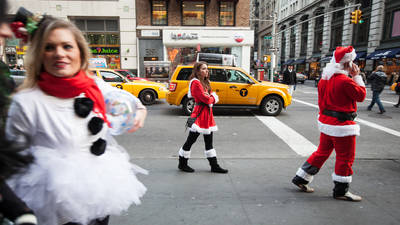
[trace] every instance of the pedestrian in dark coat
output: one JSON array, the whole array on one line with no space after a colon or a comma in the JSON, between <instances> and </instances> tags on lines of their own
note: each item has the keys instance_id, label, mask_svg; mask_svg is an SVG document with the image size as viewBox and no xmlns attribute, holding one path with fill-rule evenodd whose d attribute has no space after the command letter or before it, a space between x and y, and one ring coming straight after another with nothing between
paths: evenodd
<instances>
[{"instance_id":1,"label":"pedestrian in dark coat","mask_svg":"<svg viewBox=\"0 0 400 225\"><path fill-rule=\"evenodd\" d=\"M292 91L296 89L297 80L296 73L293 68L293 65L288 65L287 69L284 71L283 78L284 83L290 86L290 92L291 94L294 92Z\"/></svg>"},{"instance_id":2,"label":"pedestrian in dark coat","mask_svg":"<svg viewBox=\"0 0 400 225\"><path fill-rule=\"evenodd\" d=\"M398 94L399 96L398 103L393 106L397 108L400 106L400 76L397 78L396 84L397 82L397 86L395 88L396 94Z\"/></svg>"},{"instance_id":3,"label":"pedestrian in dark coat","mask_svg":"<svg viewBox=\"0 0 400 225\"><path fill-rule=\"evenodd\" d=\"M373 92L372 100L370 104L367 109L370 111L376 102L378 106L380 111L379 114L384 114L382 113L386 112L382 104L379 96L384 89L387 80L387 76L383 71L384 67L382 65L378 65L376 69L371 75L370 77L371 85L371 89Z\"/></svg>"},{"instance_id":4,"label":"pedestrian in dark coat","mask_svg":"<svg viewBox=\"0 0 400 225\"><path fill-rule=\"evenodd\" d=\"M6 141L4 129L8 106L10 101L9 96L14 87L9 76L9 67L0 60L0 224L2 224L3 219L7 219L17 225L37 225L37 220L32 210L28 208L24 202L19 198L14 193L7 184L5 180L9 177L28 166L32 162L33 158L29 155L22 155L18 152L23 149L14 142ZM7 8L7 2L4 0L0 0L0 39L9 38L13 36L11 30L5 19L5 12Z\"/></svg>"}]
</instances>

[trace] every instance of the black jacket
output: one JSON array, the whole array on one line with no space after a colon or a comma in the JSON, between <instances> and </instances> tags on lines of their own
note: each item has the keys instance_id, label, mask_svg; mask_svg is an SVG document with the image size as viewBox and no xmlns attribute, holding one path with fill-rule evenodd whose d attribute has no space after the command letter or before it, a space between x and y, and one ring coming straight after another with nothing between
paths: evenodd
<instances>
[{"instance_id":1,"label":"black jacket","mask_svg":"<svg viewBox=\"0 0 400 225\"><path fill-rule=\"evenodd\" d=\"M373 91L381 91L383 90L387 80L387 76L384 72L380 71L376 71L378 72L374 72L370 75L371 89Z\"/></svg>"},{"instance_id":2,"label":"black jacket","mask_svg":"<svg viewBox=\"0 0 400 225\"><path fill-rule=\"evenodd\" d=\"M289 72L289 70L285 70L283 74L283 82L286 84L291 85L295 85L297 82L296 72L293 69L292 72Z\"/></svg>"}]
</instances>

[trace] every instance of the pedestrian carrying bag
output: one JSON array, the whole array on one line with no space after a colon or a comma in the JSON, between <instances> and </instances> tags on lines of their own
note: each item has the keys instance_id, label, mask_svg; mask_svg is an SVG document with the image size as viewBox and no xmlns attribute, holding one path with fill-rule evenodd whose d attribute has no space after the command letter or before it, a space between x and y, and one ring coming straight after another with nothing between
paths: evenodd
<instances>
[{"instance_id":1,"label":"pedestrian carrying bag","mask_svg":"<svg viewBox=\"0 0 400 225\"><path fill-rule=\"evenodd\" d=\"M200 110L197 116L192 118L193 117L189 117L186 122L185 127L185 131L188 127L189 128L194 124L196 120L199 116L201 113L201 112L205 106L203 104L203 106Z\"/></svg>"}]
</instances>

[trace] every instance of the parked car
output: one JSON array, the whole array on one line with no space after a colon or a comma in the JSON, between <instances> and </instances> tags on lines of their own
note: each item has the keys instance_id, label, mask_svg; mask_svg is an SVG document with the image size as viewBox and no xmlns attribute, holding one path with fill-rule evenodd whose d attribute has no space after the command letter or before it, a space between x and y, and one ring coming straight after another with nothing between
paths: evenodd
<instances>
[{"instance_id":1,"label":"parked car","mask_svg":"<svg viewBox=\"0 0 400 225\"><path fill-rule=\"evenodd\" d=\"M303 74L299 73L296 73L296 78L298 83L304 84L305 81L307 77Z\"/></svg>"},{"instance_id":2,"label":"parked car","mask_svg":"<svg viewBox=\"0 0 400 225\"><path fill-rule=\"evenodd\" d=\"M242 69L238 67L208 65L208 69L210 74L211 88L219 95L219 102L213 107L238 108L250 108L259 109L263 115L274 116L279 115L282 109L288 107L291 103L292 97L289 93L289 86L282 84L263 81L258 81L248 74ZM187 97L189 82L189 77L192 73L193 65L178 65L171 77L169 84L169 90L166 97L167 102L171 105L182 106L183 114L190 115L194 106L194 100Z\"/></svg>"},{"instance_id":3,"label":"parked car","mask_svg":"<svg viewBox=\"0 0 400 225\"><path fill-rule=\"evenodd\" d=\"M12 79L13 77L14 83L15 81L16 86L20 85L24 80L26 76L26 70L18 70L10 69L10 75Z\"/></svg>"},{"instance_id":4,"label":"parked car","mask_svg":"<svg viewBox=\"0 0 400 225\"><path fill-rule=\"evenodd\" d=\"M139 77L132 72L133 71L122 69L115 69L115 71L116 71L122 75L130 81L137 80L143 80L148 81L148 79L146 78Z\"/></svg>"},{"instance_id":5,"label":"parked car","mask_svg":"<svg viewBox=\"0 0 400 225\"><path fill-rule=\"evenodd\" d=\"M144 105L149 105L154 103L158 99L164 99L167 93L167 89L165 85L160 83L148 81L140 80L135 80L131 82L127 80L124 76L115 71L111 69L95 68L89 69L97 76L101 78L105 81L110 83L111 85L129 92L135 96L139 98Z\"/></svg>"}]
</instances>

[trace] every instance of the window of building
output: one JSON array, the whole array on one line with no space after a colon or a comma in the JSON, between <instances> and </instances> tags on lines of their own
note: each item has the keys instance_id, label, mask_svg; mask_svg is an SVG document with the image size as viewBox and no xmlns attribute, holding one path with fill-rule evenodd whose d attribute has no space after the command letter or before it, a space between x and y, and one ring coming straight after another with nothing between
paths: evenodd
<instances>
[{"instance_id":1,"label":"window of building","mask_svg":"<svg viewBox=\"0 0 400 225\"><path fill-rule=\"evenodd\" d=\"M205 22L205 5L204 1L183 1L182 4L182 25L187 26L202 26L206 25Z\"/></svg>"},{"instance_id":2,"label":"window of building","mask_svg":"<svg viewBox=\"0 0 400 225\"><path fill-rule=\"evenodd\" d=\"M294 58L295 56L296 36L295 32L295 28L293 27L291 28L290 41L290 52L289 56L290 58Z\"/></svg>"},{"instance_id":3,"label":"window of building","mask_svg":"<svg viewBox=\"0 0 400 225\"><path fill-rule=\"evenodd\" d=\"M281 59L283 62L285 57L286 51L286 41L285 32L282 32L281 43Z\"/></svg>"},{"instance_id":4,"label":"window of building","mask_svg":"<svg viewBox=\"0 0 400 225\"><path fill-rule=\"evenodd\" d=\"M152 1L151 12L151 16L152 14L151 21L152 25L168 25L168 19L167 21L168 16L167 9L167 1L163 0L154 0Z\"/></svg>"},{"instance_id":5,"label":"window of building","mask_svg":"<svg viewBox=\"0 0 400 225\"><path fill-rule=\"evenodd\" d=\"M393 13L393 23L392 28L391 37L399 37L400 35L400 10Z\"/></svg>"},{"instance_id":6,"label":"window of building","mask_svg":"<svg viewBox=\"0 0 400 225\"><path fill-rule=\"evenodd\" d=\"M314 41L313 52L316 53L321 52L322 45L323 31L324 16L321 16L315 19L315 24Z\"/></svg>"},{"instance_id":7,"label":"window of building","mask_svg":"<svg viewBox=\"0 0 400 225\"><path fill-rule=\"evenodd\" d=\"M301 56L305 56L307 52L307 48L308 34L308 22L304 22L302 25L301 37L301 41L300 54Z\"/></svg>"},{"instance_id":8,"label":"window of building","mask_svg":"<svg viewBox=\"0 0 400 225\"><path fill-rule=\"evenodd\" d=\"M371 0L360 0L355 3L360 3L362 4L360 9L362 10L364 23L360 24L352 25L353 26L352 45L356 47L360 47L362 46L366 47L368 43L369 31L370 24L371 10Z\"/></svg>"},{"instance_id":9,"label":"window of building","mask_svg":"<svg viewBox=\"0 0 400 225\"><path fill-rule=\"evenodd\" d=\"M222 26L234 26L235 24L235 2L230 2L232 1L227 2L223 1L220 1L219 21L219 25Z\"/></svg>"},{"instance_id":10,"label":"window of building","mask_svg":"<svg viewBox=\"0 0 400 225\"><path fill-rule=\"evenodd\" d=\"M91 45L119 45L120 43L119 27L119 23L117 19L100 20L77 19L72 20L83 33L90 46Z\"/></svg>"},{"instance_id":11,"label":"window of building","mask_svg":"<svg viewBox=\"0 0 400 225\"><path fill-rule=\"evenodd\" d=\"M332 15L331 31L331 35L330 50L334 50L337 46L341 46L342 44L343 27L344 11L337 11L339 12L334 12Z\"/></svg>"}]
</instances>

